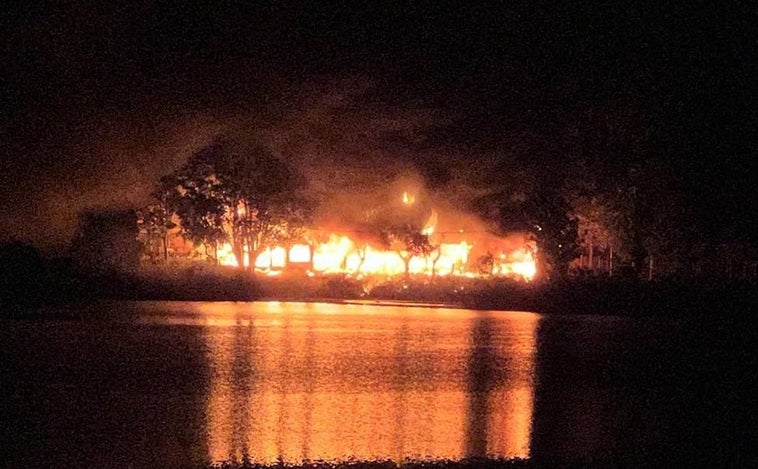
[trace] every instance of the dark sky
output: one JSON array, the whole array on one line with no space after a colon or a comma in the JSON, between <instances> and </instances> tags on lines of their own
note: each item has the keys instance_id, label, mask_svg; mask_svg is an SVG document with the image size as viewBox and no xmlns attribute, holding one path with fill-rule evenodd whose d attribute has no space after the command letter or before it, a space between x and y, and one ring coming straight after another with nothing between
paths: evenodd
<instances>
[{"instance_id":1,"label":"dark sky","mask_svg":"<svg viewBox=\"0 0 758 469\"><path fill-rule=\"evenodd\" d=\"M1 173L0 237L16 236L46 245L65 243L74 228L78 211L88 207L130 206L144 203L155 181L232 122L280 121L290 108L302 109L307 90L325 91L347 80L370 83L374 103L380 102L395 115L426 109L448 126L431 136L439 158L468 158L509 145L507 135L535 133L542 136L580 121L583 115L635 114L649 140L649 153L666 164L696 203L706 224L754 216L758 99L752 89L758 67L757 8L749 2L718 2L706 7L687 2L506 2L507 6L473 2L376 2L370 5L302 6L297 2L103 2L95 1L43 7L26 1L1 13L3 45L2 90L0 96ZM406 152L419 166L441 164Z\"/></svg>"}]
</instances>

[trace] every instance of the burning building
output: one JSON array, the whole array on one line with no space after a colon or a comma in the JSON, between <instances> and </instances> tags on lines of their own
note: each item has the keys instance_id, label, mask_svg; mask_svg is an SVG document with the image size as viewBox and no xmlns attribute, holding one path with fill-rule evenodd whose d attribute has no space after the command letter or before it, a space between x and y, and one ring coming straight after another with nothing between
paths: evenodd
<instances>
[{"instance_id":1,"label":"burning building","mask_svg":"<svg viewBox=\"0 0 758 469\"><path fill-rule=\"evenodd\" d=\"M306 228L298 242L268 246L263 249L252 260L248 248L243 249L242 263L247 267L268 275L288 273L309 275L342 274L359 277L372 276L455 276L478 277L500 276L529 281L536 275L535 244L525 233L514 233L507 236L497 236L488 231L479 219L449 207L442 207L429 203L422 204L413 193L406 191L398 198L398 203L382 213L374 213L371 221L348 222L331 220L319 225ZM221 265L239 266L238 259L229 243L220 243L211 256Z\"/></svg>"}]
</instances>

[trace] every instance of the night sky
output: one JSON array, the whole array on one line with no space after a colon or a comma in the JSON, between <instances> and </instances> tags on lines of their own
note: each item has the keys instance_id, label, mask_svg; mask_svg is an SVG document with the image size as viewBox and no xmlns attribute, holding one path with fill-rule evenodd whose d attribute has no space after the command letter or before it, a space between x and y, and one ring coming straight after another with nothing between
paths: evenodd
<instances>
[{"instance_id":1,"label":"night sky","mask_svg":"<svg viewBox=\"0 0 758 469\"><path fill-rule=\"evenodd\" d=\"M414 166L430 180L450 178L449 169L464 160L473 164L496 151L516 152L529 134L547 142L536 157L541 164L560 166L563 148L551 152L550 136L586 122L586 116L601 116L645 137L645 156L664 164L696 209L698 222L707 227L728 226L755 240L758 98L753 90L758 64L758 9L749 2L724 1L701 7L690 2L507 2L507 6L488 6L484 3L408 2L303 7L293 2L197 2L190 4L92 1L62 6L40 6L24 1L0 14L3 41L0 98L0 184L0 238L18 237L46 247L65 245L74 229L79 211L89 207L132 207L145 203L156 181L224 129L250 126L291 152L312 151L321 159L333 151L334 162L385 156ZM346 113L329 119L321 135L297 134L299 121L323 118L322 108L336 99ZM363 137L364 129L394 136L391 142Z\"/></svg>"}]
</instances>

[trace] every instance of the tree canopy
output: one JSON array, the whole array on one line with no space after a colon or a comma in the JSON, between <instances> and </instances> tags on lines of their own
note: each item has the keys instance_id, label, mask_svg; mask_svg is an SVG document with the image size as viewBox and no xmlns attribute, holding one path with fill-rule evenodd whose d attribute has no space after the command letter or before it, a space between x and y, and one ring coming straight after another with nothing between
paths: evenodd
<instances>
[{"instance_id":1,"label":"tree canopy","mask_svg":"<svg viewBox=\"0 0 758 469\"><path fill-rule=\"evenodd\" d=\"M292 168L261 144L243 144L227 139L220 139L190 156L184 165L161 179L155 194L157 198L166 201L167 205L180 219L183 234L196 243L202 243L214 248L221 242L230 243L238 265L252 265L258 254L267 247L277 244L292 242L303 236L303 230L310 216L310 207L301 191L301 178Z\"/></svg>"}]
</instances>

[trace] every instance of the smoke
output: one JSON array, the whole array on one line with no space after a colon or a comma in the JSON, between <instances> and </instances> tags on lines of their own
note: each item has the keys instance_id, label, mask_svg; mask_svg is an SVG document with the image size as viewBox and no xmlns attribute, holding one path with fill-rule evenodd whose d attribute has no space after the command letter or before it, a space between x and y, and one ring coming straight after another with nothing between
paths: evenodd
<instances>
[{"instance_id":1,"label":"smoke","mask_svg":"<svg viewBox=\"0 0 758 469\"><path fill-rule=\"evenodd\" d=\"M7 220L0 226L0 235L26 239L43 246L63 246L70 240L76 228L79 214L91 209L137 208L151 202L151 194L159 178L180 166L189 156L223 135L241 142L260 142L304 176L304 191L316 207L315 220L316 225L355 224L364 221L367 213L396 203L403 192L413 193L420 202L428 201L463 220L473 200L484 192L471 183L476 154L462 159L460 150L451 145L448 130L457 125L457 115L364 77L344 78L325 77L294 85L283 84L258 96L239 96L236 107L215 106L204 109L162 101L135 104L121 113L111 109L73 117L33 144L16 150L15 154L28 153L28 164L8 163L2 176L7 192L1 204Z\"/></svg>"},{"instance_id":2,"label":"smoke","mask_svg":"<svg viewBox=\"0 0 758 469\"><path fill-rule=\"evenodd\" d=\"M4 173L4 185L7 189L2 200L3 212L6 216L0 228L0 236L25 240L46 248L55 249L65 247L73 236L80 214L90 209L103 208L114 209L139 207L147 203L159 177L183 162L188 155L208 144L221 126L210 119L193 117L161 121L152 116L145 115L143 120L126 119L105 121L93 119L70 126L63 132L41 138L37 143L26 148L26 162L15 161Z\"/></svg>"},{"instance_id":3,"label":"smoke","mask_svg":"<svg viewBox=\"0 0 758 469\"><path fill-rule=\"evenodd\" d=\"M342 222L352 224L363 222L368 212L392 205L404 191L422 195L430 183L425 174L428 160L438 159L430 139L439 129L452 125L454 117L423 102L411 102L399 98L394 90L388 90L363 77L339 78L311 82L293 94L285 108L287 112L274 122L260 130L260 135L272 151L288 161L304 175L308 193L317 207L315 218L316 224L328 225Z\"/></svg>"}]
</instances>

